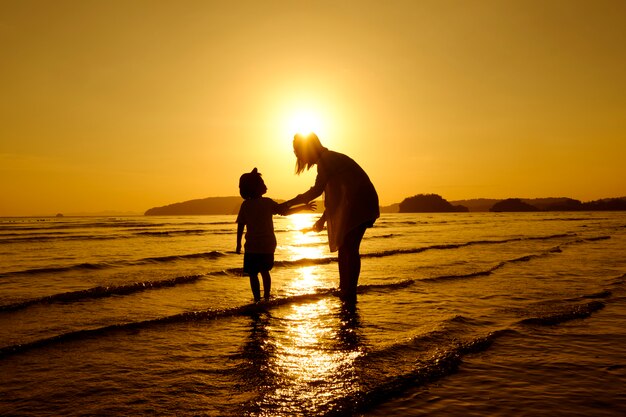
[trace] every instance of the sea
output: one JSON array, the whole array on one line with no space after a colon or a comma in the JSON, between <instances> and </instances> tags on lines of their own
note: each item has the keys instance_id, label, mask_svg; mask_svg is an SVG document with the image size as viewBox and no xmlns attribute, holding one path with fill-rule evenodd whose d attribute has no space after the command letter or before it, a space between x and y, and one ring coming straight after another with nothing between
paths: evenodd
<instances>
[{"instance_id":1,"label":"sea","mask_svg":"<svg viewBox=\"0 0 626 417\"><path fill-rule=\"evenodd\" d=\"M328 250L326 233L303 233L318 217L312 213L273 218L277 241L270 300L254 304L248 278L242 272L243 255L237 254L235 216L0 218L0 416L530 416L626 416L626 212L537 212L513 213L383 214L366 233L361 246L362 263L357 306L344 305L338 297L338 258Z\"/></svg>"}]
</instances>

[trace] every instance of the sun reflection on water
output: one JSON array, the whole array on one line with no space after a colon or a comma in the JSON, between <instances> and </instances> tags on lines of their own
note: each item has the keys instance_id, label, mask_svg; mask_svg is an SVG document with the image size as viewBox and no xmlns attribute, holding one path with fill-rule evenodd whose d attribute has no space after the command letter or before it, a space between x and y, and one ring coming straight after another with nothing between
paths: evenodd
<instances>
[{"instance_id":1,"label":"sun reflection on water","mask_svg":"<svg viewBox=\"0 0 626 417\"><path fill-rule=\"evenodd\" d=\"M300 213L289 217L288 229L292 232L289 237L287 258L291 261L303 260L306 262L310 261L314 265L303 266L296 269L294 274L285 287L286 293L290 296L314 293L317 288L333 287L333 283L328 274L324 273L326 270L315 264L315 260L327 258L329 254L326 243L326 237L313 232L302 233L301 230L311 227L317 216L313 214L304 214Z\"/></svg>"},{"instance_id":2,"label":"sun reflection on water","mask_svg":"<svg viewBox=\"0 0 626 417\"><path fill-rule=\"evenodd\" d=\"M317 266L309 266L298 268L293 279L286 283L284 290L288 296L308 294L314 293L316 289L321 288L328 287L329 283L324 280L321 274L320 268Z\"/></svg>"},{"instance_id":3,"label":"sun reflection on water","mask_svg":"<svg viewBox=\"0 0 626 417\"><path fill-rule=\"evenodd\" d=\"M289 217L290 224L289 229L293 231L290 244L290 260L305 259L315 259L323 257L328 254L325 242L325 238L314 232L303 233L301 231L311 227L315 221L317 216L310 214L299 213Z\"/></svg>"},{"instance_id":4,"label":"sun reflection on water","mask_svg":"<svg viewBox=\"0 0 626 417\"><path fill-rule=\"evenodd\" d=\"M316 415L336 408L338 403L359 390L359 381L355 367L355 360L363 354L357 339L345 336L346 332L352 334L356 332L353 321L342 319L339 310L339 302L333 299L323 299L315 302L292 305L286 315L282 318L283 324L273 333L270 329L269 337L273 339L274 347L270 368L274 370L277 385L264 399L264 403L274 409L274 415L292 415L307 412Z\"/></svg>"},{"instance_id":5,"label":"sun reflection on water","mask_svg":"<svg viewBox=\"0 0 626 417\"><path fill-rule=\"evenodd\" d=\"M330 295L318 300L314 295L317 289L334 287L337 279L336 266L314 260L330 257L326 243L326 236L315 233L301 233L302 229L310 228L318 216L313 214L299 214L288 217L284 224L289 232L285 240L286 257L292 261L305 260L302 265L296 263L294 268L290 268L283 289L288 296L304 295L303 299L289 304L270 316L266 322L257 319L247 351L254 365L250 369L250 374L262 377L258 386L260 395L254 404L252 415L266 416L323 415L341 410L361 389L358 359L364 354L356 311L345 309L338 299Z\"/></svg>"}]
</instances>

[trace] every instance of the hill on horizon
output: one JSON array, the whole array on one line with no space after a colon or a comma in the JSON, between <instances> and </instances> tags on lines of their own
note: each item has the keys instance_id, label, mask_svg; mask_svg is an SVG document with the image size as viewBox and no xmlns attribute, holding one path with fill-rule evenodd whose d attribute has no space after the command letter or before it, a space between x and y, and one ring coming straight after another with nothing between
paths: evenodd
<instances>
[{"instance_id":1,"label":"hill on horizon","mask_svg":"<svg viewBox=\"0 0 626 417\"><path fill-rule=\"evenodd\" d=\"M229 196L225 197L210 197L185 201L148 209L144 214L148 216L153 215L226 215L231 214L236 215L243 200L240 196ZM532 199L520 198L521 202L532 206L541 211L572 211L589 210L593 211L604 210L626 210L626 197L608 198L585 202L565 197L558 197L554 198L536 198ZM439 196L435 195L436 205L440 210L430 210L430 212L449 212L452 206L462 206L472 212L489 212L494 205L508 199L495 199L483 198L448 201ZM380 207L381 213L399 213L401 203L395 203L390 205ZM323 212L323 201L317 201L317 212ZM404 202L413 198L409 196ZM281 202L285 200L275 200Z\"/></svg>"},{"instance_id":2,"label":"hill on horizon","mask_svg":"<svg viewBox=\"0 0 626 417\"><path fill-rule=\"evenodd\" d=\"M237 215L243 199L239 196L227 196L225 197L210 197L201 199L197 199L185 201L148 209L144 214L145 216L157 215L228 215ZM317 201L317 212L323 212L323 201ZM273 199L280 204L286 200Z\"/></svg>"},{"instance_id":3,"label":"hill on horizon","mask_svg":"<svg viewBox=\"0 0 626 417\"><path fill-rule=\"evenodd\" d=\"M237 214L240 206L243 200L240 196L229 196L227 197L210 197L202 199L196 199L148 209L144 214L145 216L156 215L204 215Z\"/></svg>"}]
</instances>

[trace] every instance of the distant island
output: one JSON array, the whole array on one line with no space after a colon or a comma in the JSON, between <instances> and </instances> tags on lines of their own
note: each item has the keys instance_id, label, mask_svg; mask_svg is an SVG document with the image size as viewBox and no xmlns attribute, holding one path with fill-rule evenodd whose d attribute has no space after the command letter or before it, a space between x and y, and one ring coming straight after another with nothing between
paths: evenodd
<instances>
[{"instance_id":1,"label":"distant island","mask_svg":"<svg viewBox=\"0 0 626 417\"><path fill-rule=\"evenodd\" d=\"M510 198L496 203L491 207L490 212L535 212L540 210L536 207L517 198Z\"/></svg>"},{"instance_id":2,"label":"distant island","mask_svg":"<svg viewBox=\"0 0 626 417\"><path fill-rule=\"evenodd\" d=\"M626 197L601 199L587 202L564 197L527 199L523 198L489 199L484 198L452 201L448 201L436 194L419 194L406 198L402 202L380 207L381 213L443 213L466 212L521 212L544 211L622 211L626 210ZM180 215L233 215L237 214L242 201L242 197L236 196L211 197L186 201L152 208L145 212L145 216ZM318 201L318 212L323 211L323 202Z\"/></svg>"},{"instance_id":3,"label":"distant island","mask_svg":"<svg viewBox=\"0 0 626 417\"><path fill-rule=\"evenodd\" d=\"M398 212L402 213L419 212L469 212L468 208L462 205L454 205L447 201L437 194L420 194L407 198L400 203Z\"/></svg>"},{"instance_id":4,"label":"distant island","mask_svg":"<svg viewBox=\"0 0 626 417\"><path fill-rule=\"evenodd\" d=\"M204 215L237 214L240 206L243 200L241 197L234 197L210 197L202 199L196 199L183 202L175 203L164 206L151 208L145 212L145 216L156 215Z\"/></svg>"},{"instance_id":5,"label":"distant island","mask_svg":"<svg viewBox=\"0 0 626 417\"><path fill-rule=\"evenodd\" d=\"M587 202L583 202L569 198L564 197L560 198L546 198L528 199L512 198L496 201L488 211L495 212L517 212L540 211L547 211L551 212L558 211L621 211L626 210L626 197L601 199Z\"/></svg>"}]
</instances>

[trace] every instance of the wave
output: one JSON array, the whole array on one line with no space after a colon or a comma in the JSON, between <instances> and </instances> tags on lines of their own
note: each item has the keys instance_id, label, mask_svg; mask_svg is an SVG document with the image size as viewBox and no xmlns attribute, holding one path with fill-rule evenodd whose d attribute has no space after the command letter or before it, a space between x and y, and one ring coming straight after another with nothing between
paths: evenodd
<instances>
[{"instance_id":1,"label":"wave","mask_svg":"<svg viewBox=\"0 0 626 417\"><path fill-rule=\"evenodd\" d=\"M75 222L54 220L47 222L42 222L37 225L20 226L18 225L6 225L0 224L0 231L5 230L33 230L72 229L81 228L85 229L90 228L134 228L138 229L147 228L156 228L172 226L196 226L219 225L232 225L236 221L211 221L201 222L197 221L179 222L172 222L164 221L160 222L139 220L135 221L131 220L111 218L105 221L84 222L80 221Z\"/></svg>"},{"instance_id":2,"label":"wave","mask_svg":"<svg viewBox=\"0 0 626 417\"><path fill-rule=\"evenodd\" d=\"M181 284L185 284L197 281L205 275L192 275L190 276L183 276L165 280L137 282L130 284L115 286L98 286L83 290L61 293L5 305L0 305L0 311L14 311L38 304L46 304L62 302L65 303L79 301L87 299L94 299L108 297L114 295L126 295L151 289L170 287Z\"/></svg>"},{"instance_id":3,"label":"wave","mask_svg":"<svg viewBox=\"0 0 626 417\"><path fill-rule=\"evenodd\" d=\"M121 330L135 330L156 325L201 321L238 316L245 316L265 311L271 308L296 302L315 300L333 294L339 294L337 289L323 289L313 293L300 295L276 299L259 303L246 304L246 305L223 309L195 311L185 312L159 318L141 321L115 324L107 326L90 329L79 330L61 334L27 343L14 345L0 348L0 359L9 355L48 345L102 335Z\"/></svg>"},{"instance_id":4,"label":"wave","mask_svg":"<svg viewBox=\"0 0 626 417\"><path fill-rule=\"evenodd\" d=\"M128 266L141 265L153 263L163 263L175 261L194 259L215 259L227 255L218 251L207 252L177 255L173 255L158 257L149 257L136 260L109 262L93 263L83 263L60 267L37 268L17 271L12 271L0 274L0 277L43 274L50 273L58 273L81 270L97 270L123 266Z\"/></svg>"},{"instance_id":5,"label":"wave","mask_svg":"<svg viewBox=\"0 0 626 417\"><path fill-rule=\"evenodd\" d=\"M531 325L552 326L576 319L587 318L593 313L604 308L606 303L599 301L590 301L592 302L571 307L566 307L563 311L553 312L543 315L524 319L520 321L520 324L527 325Z\"/></svg>"},{"instance_id":6,"label":"wave","mask_svg":"<svg viewBox=\"0 0 626 417\"><path fill-rule=\"evenodd\" d=\"M135 261L130 262L131 265L139 265L147 263L158 263L174 261L178 260L195 259L216 259L225 256L225 254L221 252L217 251L213 251L207 252L188 254L180 255L174 255L158 257L153 257L145 258Z\"/></svg>"},{"instance_id":7,"label":"wave","mask_svg":"<svg viewBox=\"0 0 626 417\"><path fill-rule=\"evenodd\" d=\"M597 237L593 237L582 239L578 241L576 241L576 243L580 242L591 241L591 242L595 241L599 241L611 239L611 236L599 236Z\"/></svg>"},{"instance_id":8,"label":"wave","mask_svg":"<svg viewBox=\"0 0 626 417\"><path fill-rule=\"evenodd\" d=\"M32 275L50 273L56 273L68 271L81 270L87 270L102 269L112 267L112 265L107 263L82 263L64 267L59 267L37 268L25 270L17 271L13 271L0 274L0 277L14 276L25 275Z\"/></svg>"},{"instance_id":9,"label":"wave","mask_svg":"<svg viewBox=\"0 0 626 417\"><path fill-rule=\"evenodd\" d=\"M405 391L425 386L457 372L464 359L467 355L483 352L490 348L498 338L519 334L516 330L507 328L492 331L482 336L475 336L459 341L459 333L444 329L438 330L371 352L367 352L357 360L357 372L360 376L362 389L354 393L332 401L325 406L331 410L323 415L350 415L369 411L377 405L387 402L391 398L403 395ZM582 305L570 306L569 310L557 315L532 318L521 321L526 325L557 325L570 320L585 318L604 307L604 303L595 301ZM455 322L472 320L464 317L456 317L450 320ZM424 352L428 352L424 359Z\"/></svg>"},{"instance_id":10,"label":"wave","mask_svg":"<svg viewBox=\"0 0 626 417\"><path fill-rule=\"evenodd\" d=\"M80 330L61 334L27 343L8 346L0 348L0 359L7 356L47 345L101 335L121 330L135 330L157 325L183 323L257 314L280 306L309 301L314 301L329 296L339 296L339 290L335 288L321 288L312 293L285 297L223 309L213 309L185 312L148 320L115 324L97 328ZM577 304L563 308L559 311L524 319L518 322L523 325L554 325L575 319L585 318L604 307L606 302L594 301L584 304ZM378 291L402 289L424 280L415 279L383 284L358 285L359 294ZM610 292L602 292L579 297L582 298L610 298ZM455 317L449 320L456 323L468 323L472 319L460 317ZM174 279L176 280L191 282L203 276L191 276ZM132 285L125 288L120 288L120 292L136 290ZM507 262L516 262L523 258L516 258ZM142 287L144 283L137 283L136 287ZM161 286L166 286L166 282L161 282ZM228 274L223 270L220 274ZM177 285L177 281L170 284ZM93 294L98 293L94 289Z\"/></svg>"},{"instance_id":11,"label":"wave","mask_svg":"<svg viewBox=\"0 0 626 417\"><path fill-rule=\"evenodd\" d=\"M35 236L19 237L7 239L1 239L0 244L30 243L56 242L57 241L72 241L77 240L94 241L107 240L126 239L132 237L127 235L104 235L100 236L88 235L67 235L51 236L45 235L43 236Z\"/></svg>"},{"instance_id":12,"label":"wave","mask_svg":"<svg viewBox=\"0 0 626 417\"><path fill-rule=\"evenodd\" d=\"M136 237L173 237L178 236L209 235L236 234L235 230L226 229L220 230L209 230L189 229L187 230L146 231L139 231L129 234L86 235L66 234L60 233L22 234L11 234L11 237L7 239L3 238L5 235L0 236L0 244L29 243L84 240L86 241L107 240L129 239Z\"/></svg>"},{"instance_id":13,"label":"wave","mask_svg":"<svg viewBox=\"0 0 626 417\"><path fill-rule=\"evenodd\" d=\"M289 261L275 261L274 264L275 267L297 267L301 266L324 265L339 261L337 257L323 257L321 258L303 258L295 260Z\"/></svg>"},{"instance_id":14,"label":"wave","mask_svg":"<svg viewBox=\"0 0 626 417\"><path fill-rule=\"evenodd\" d=\"M413 221L409 220L405 221L378 220L375 224L375 228L380 228L393 227L397 225L406 225L411 226L416 225L429 224L429 222L425 221Z\"/></svg>"},{"instance_id":15,"label":"wave","mask_svg":"<svg viewBox=\"0 0 626 417\"><path fill-rule=\"evenodd\" d=\"M523 262L527 262L536 259L552 255L553 254L562 252L561 246L571 244L583 243L589 241L596 241L610 238L611 237L601 236L603 237L580 239L569 242L566 242L540 253L527 255L500 262L487 270L477 271L465 274L455 275L448 275L425 278L421 281L439 281L472 278L482 276L487 276L509 264Z\"/></svg>"},{"instance_id":16,"label":"wave","mask_svg":"<svg viewBox=\"0 0 626 417\"><path fill-rule=\"evenodd\" d=\"M186 226L198 226L203 227L233 225L235 222L226 222L222 221L210 222L157 223L129 222L113 222L81 223L69 223L64 224L50 223L34 226L4 226L0 225L0 243L12 241L3 237L9 237L13 238L17 241L22 240L27 241L46 238L57 239L71 238L76 239L88 239L101 228L107 233L113 233L112 229L119 229L119 233L132 233L136 235L158 235L164 233L170 233L179 234L192 233L199 229L194 229L178 230L177 227ZM100 238L112 239L130 237L129 235L115 235L111 236L103 236ZM88 235L77 235L71 234L79 230L88 230L92 233ZM161 231L157 229L172 228L170 231ZM207 233L211 233L212 230L200 229Z\"/></svg>"},{"instance_id":17,"label":"wave","mask_svg":"<svg viewBox=\"0 0 626 417\"><path fill-rule=\"evenodd\" d=\"M137 282L123 285L99 286L81 290L56 294L17 302L9 304L0 305L0 312L17 311L35 305L41 304L66 303L95 299L104 298L115 295L128 295L148 290L153 290L171 287L178 285L193 283L201 279L211 276L230 276L243 274L242 268L233 268L225 270L212 272L205 274L185 276L162 280ZM363 285L359 287L358 292L363 293L372 290L378 290L402 288L414 284L417 280L406 280L395 283ZM327 294L338 290L334 289L320 289L322 293Z\"/></svg>"},{"instance_id":18,"label":"wave","mask_svg":"<svg viewBox=\"0 0 626 417\"><path fill-rule=\"evenodd\" d=\"M374 228L383 228L400 226L431 225L443 225L447 224L452 223L459 225L466 225L477 224L480 222L476 220L466 220L455 219L451 221L449 220L410 220L402 221L386 219L379 219L375 224Z\"/></svg>"},{"instance_id":19,"label":"wave","mask_svg":"<svg viewBox=\"0 0 626 417\"><path fill-rule=\"evenodd\" d=\"M419 280L413 279L409 279L400 281L386 284L364 284L358 286L357 291L359 294L368 292L372 291L391 290L400 289L408 287L414 285Z\"/></svg>"},{"instance_id":20,"label":"wave","mask_svg":"<svg viewBox=\"0 0 626 417\"><path fill-rule=\"evenodd\" d=\"M300 302L313 301L332 295L339 296L339 290L335 288L321 288L312 293L285 297L223 309L212 309L197 311L185 312L159 318L141 321L115 324L98 328L81 330L65 333L31 342L0 348L0 359L8 355L51 344L105 334L119 330L133 330L162 324L181 323L209 320L239 316L245 316L262 312L281 306ZM99 287L92 289L63 294L59 295L57 300L52 299L51 302L60 301L64 298L73 302L72 297L87 297L112 295L108 292L116 289L111 287L101 293ZM359 293L389 289L403 288L414 283L414 279L395 283L359 286ZM143 288L145 283L138 283L133 285L118 287L121 294ZM174 279L182 281L192 282L203 276L190 276ZM22 304L33 304L40 300L49 299L45 297L41 299L26 302ZM159 281L159 285L166 286L166 282ZM222 271L218 274L228 274L228 272ZM177 285L173 281L171 285Z\"/></svg>"},{"instance_id":21,"label":"wave","mask_svg":"<svg viewBox=\"0 0 626 417\"><path fill-rule=\"evenodd\" d=\"M187 229L185 230L176 230L154 231L140 231L132 233L136 236L164 237L176 236L193 235L204 235L216 232L211 230L191 229Z\"/></svg>"},{"instance_id":22,"label":"wave","mask_svg":"<svg viewBox=\"0 0 626 417\"><path fill-rule=\"evenodd\" d=\"M599 218L601 217L596 218L572 217L571 218L565 217L552 217L554 218L550 218L538 219L538 221L586 221L611 220L608 218Z\"/></svg>"},{"instance_id":23,"label":"wave","mask_svg":"<svg viewBox=\"0 0 626 417\"><path fill-rule=\"evenodd\" d=\"M465 356L485 351L500 337L510 333L510 331L502 330L488 333L484 336L479 336L472 339L454 343L434 349L428 358L417 361L415 359L421 353L416 351L395 358L394 371L389 372L389 359L377 352L360 357L360 367L364 370L365 384L361 384L364 388L351 395L338 399L332 406L332 412L324 415L342 415L365 412L382 403L388 402L390 398L397 397L407 390L427 385L457 372ZM398 361L407 364L399 373L397 370ZM375 359L374 356L380 356L380 360Z\"/></svg>"},{"instance_id":24,"label":"wave","mask_svg":"<svg viewBox=\"0 0 626 417\"><path fill-rule=\"evenodd\" d=\"M41 232L25 233L0 233L0 238L11 237L22 237L26 238L31 237L42 237L49 236L56 237L60 236L61 237L69 235L72 232L67 232L45 231L39 231Z\"/></svg>"},{"instance_id":25,"label":"wave","mask_svg":"<svg viewBox=\"0 0 626 417\"><path fill-rule=\"evenodd\" d=\"M578 297L578 299L588 299L603 298L607 298L613 296L613 292L609 290L603 290L596 293L585 295Z\"/></svg>"},{"instance_id":26,"label":"wave","mask_svg":"<svg viewBox=\"0 0 626 417\"><path fill-rule=\"evenodd\" d=\"M578 236L573 233L568 233L566 234L558 234L545 236L512 238L496 240L480 240L451 244L439 244L415 248L401 249L396 249L374 253L360 255L362 257L369 258L382 257L394 255L413 254L431 250L442 250L455 249L475 245L499 244L529 240L547 240Z\"/></svg>"},{"instance_id":27,"label":"wave","mask_svg":"<svg viewBox=\"0 0 626 417\"><path fill-rule=\"evenodd\" d=\"M560 248L558 246L538 254L526 255L508 260L502 261L487 270L477 271L465 274L436 276L422 279L421 281L442 281L462 279L473 278L483 276L487 276L509 264L521 262L527 262L539 258L551 255L551 254L560 252Z\"/></svg>"},{"instance_id":28,"label":"wave","mask_svg":"<svg viewBox=\"0 0 626 417\"><path fill-rule=\"evenodd\" d=\"M385 239L396 238L402 235L398 233L393 233L391 234L377 235L371 236L366 234L363 238L363 240L368 240ZM323 246L323 247L327 246L327 242L325 239L321 239L321 240L317 242L305 243L300 243L296 246L301 247L316 247Z\"/></svg>"},{"instance_id":29,"label":"wave","mask_svg":"<svg viewBox=\"0 0 626 417\"><path fill-rule=\"evenodd\" d=\"M113 295L128 295L143 291L168 287L195 282L204 277L220 275L243 275L243 268L237 267L199 275L185 276L156 281L147 281L115 286L100 286L82 290L52 295L8 304L0 305L0 311L14 311L38 304L47 304L61 302L71 302L89 299L103 298ZM601 236L567 242L549 249L541 253L526 255L500 262L489 268L464 274L443 275L418 279L412 279L390 284L376 284L359 286L359 293L370 289L403 288L418 282L433 282L474 278L489 275L511 263L524 262L562 252L561 245L572 244L607 239L607 236ZM227 255L221 252L214 252L148 258L125 263L133 265L166 262L189 259L214 259ZM276 261L273 266L286 268L318 265L324 265L337 262L337 257L326 257L322 258L306 258L290 261ZM63 268L45 268L33 270L22 271L18 274L31 274L57 272L62 272L79 269L96 269L112 267L112 264L92 264L86 263ZM417 253L412 251L394 250L381 253L363 254L362 257L374 257L391 256L408 253ZM455 248L459 245L435 245L424 248L419 248L419 252L431 249L444 249ZM19 273L10 273L16 275Z\"/></svg>"},{"instance_id":30,"label":"wave","mask_svg":"<svg viewBox=\"0 0 626 417\"><path fill-rule=\"evenodd\" d=\"M394 238L400 236L401 234L396 233L393 233L389 234L380 235L370 236L365 235L364 239L381 239Z\"/></svg>"},{"instance_id":31,"label":"wave","mask_svg":"<svg viewBox=\"0 0 626 417\"><path fill-rule=\"evenodd\" d=\"M0 225L0 231L8 230L13 231L61 230L78 229L93 229L104 228L108 229L113 228L130 228L128 227L142 228L146 227L153 228L170 225L173 223L151 223L127 221L115 221L114 220L107 222L97 222L89 223L85 222L67 223L62 223L54 221L50 222L42 222L42 224L34 226L10 226Z\"/></svg>"},{"instance_id":32,"label":"wave","mask_svg":"<svg viewBox=\"0 0 626 417\"><path fill-rule=\"evenodd\" d=\"M409 340L374 350L359 351L359 347L349 343L347 348L358 353L349 369L338 372L347 372L340 378L349 382L351 386L343 386L338 395L334 395L334 382L318 381L312 382L311 388L318 392L325 392L329 395L317 398L313 403L300 401L292 395L290 389L282 389L283 384L291 383L277 376L271 368L255 366L250 370L244 370L244 379L253 371L255 379L250 390L258 394L240 406L236 415L303 415L350 416L368 412L379 404L387 402L391 398L403 395L407 390L425 386L457 372L465 357L489 349L498 338L516 332L509 330L497 330L461 340L457 339L455 334L442 332L425 336L432 341L425 347L413 340ZM253 353L244 354L242 359L249 363L256 363L260 360Z\"/></svg>"},{"instance_id":33,"label":"wave","mask_svg":"<svg viewBox=\"0 0 626 417\"><path fill-rule=\"evenodd\" d=\"M368 352L356 358L348 376L348 381L354 381L352 392L342 392L337 395L327 395L317 398L314 404L299 401L291 395L290 390L281 390L282 378L274 378L272 370L261 369L261 375L255 375L260 388L252 388L259 394L241 406L236 415L297 415L350 416L365 413L382 403L388 402L390 398L402 395L406 390L427 385L456 372L466 355L484 351L490 347L497 338L506 332L493 332L483 336L431 350L427 358L416 362L416 358L423 356L425 352L408 351L401 355L393 356L393 366L390 358L380 352ZM316 382L313 389L320 392L324 392L323 382ZM332 394L333 387L331 382L326 393ZM264 397L267 393L271 394L268 401ZM249 362L253 362L257 358L252 357Z\"/></svg>"},{"instance_id":34,"label":"wave","mask_svg":"<svg viewBox=\"0 0 626 417\"><path fill-rule=\"evenodd\" d=\"M623 274L623 275L616 277L610 280L609 285L616 287L620 287L625 284L626 284L626 273Z\"/></svg>"},{"instance_id":35,"label":"wave","mask_svg":"<svg viewBox=\"0 0 626 417\"><path fill-rule=\"evenodd\" d=\"M31 275L90 269L103 269L117 266L136 265L140 265L150 263L165 262L188 259L209 258L214 258L223 255L222 252L213 252L183 255L178 255L150 258L146 258L135 261L109 262L95 263L83 263L62 267L40 268L36 268L19 271L11 271L0 274L0 277L22 275ZM394 249L386 251L362 254L360 258L378 258L388 256L420 253L430 250L437 250L456 249L469 246L476 245L501 244L526 240L546 240L563 238L576 236L576 234L569 233L544 236L523 237L495 240L479 240L460 243L433 245L416 248L402 249ZM274 265L285 266L319 265L337 261L336 257L329 258L303 259L292 261L279 261ZM588 241L610 239L610 236L598 236L600 237L582 239L581 241ZM232 234L232 231L224 231L224 233ZM90 239L98 239L98 237L90 237ZM102 237L108 239L112 237Z\"/></svg>"},{"instance_id":36,"label":"wave","mask_svg":"<svg viewBox=\"0 0 626 417\"><path fill-rule=\"evenodd\" d=\"M164 230L165 231L141 231L133 233L136 236L163 237L183 236L194 235L217 235L232 234L236 234L236 228L230 229L208 229L210 230L202 229Z\"/></svg>"}]
</instances>

